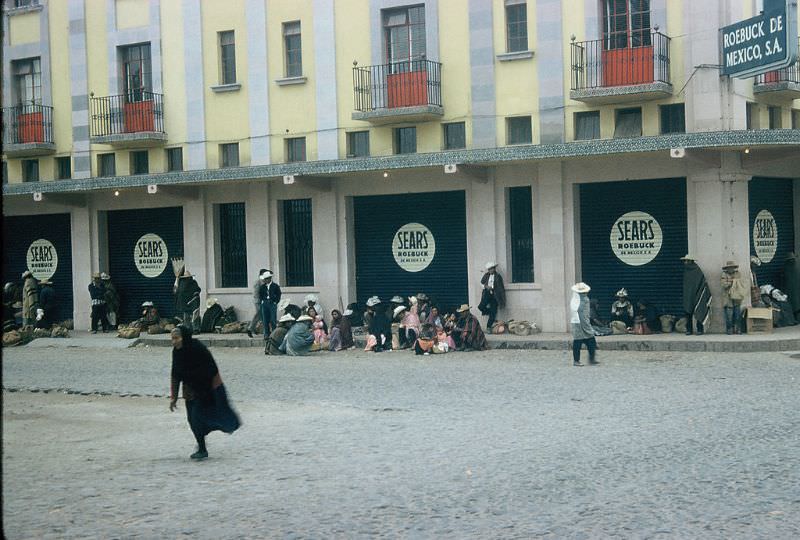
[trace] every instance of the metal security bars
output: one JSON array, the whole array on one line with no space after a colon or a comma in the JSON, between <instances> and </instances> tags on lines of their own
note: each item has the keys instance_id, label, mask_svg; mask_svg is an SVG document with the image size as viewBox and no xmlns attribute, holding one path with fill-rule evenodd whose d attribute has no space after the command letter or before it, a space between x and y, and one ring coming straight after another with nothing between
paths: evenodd
<instances>
[{"instance_id":1,"label":"metal security bars","mask_svg":"<svg viewBox=\"0 0 800 540\"><path fill-rule=\"evenodd\" d=\"M670 38L653 29L645 34L633 34L625 32L606 35L603 39L571 43L571 90L579 90L647 84L658 82L670 84Z\"/></svg>"},{"instance_id":2,"label":"metal security bars","mask_svg":"<svg viewBox=\"0 0 800 540\"><path fill-rule=\"evenodd\" d=\"M353 68L354 100L355 110L365 112L406 107L427 106L442 106L441 79L441 63L428 60L408 60L386 64Z\"/></svg>"},{"instance_id":3,"label":"metal security bars","mask_svg":"<svg viewBox=\"0 0 800 540\"><path fill-rule=\"evenodd\" d=\"M219 256L220 286L224 288L233 287L247 287L247 254L246 245L245 202L218 204Z\"/></svg>"},{"instance_id":4,"label":"metal security bars","mask_svg":"<svg viewBox=\"0 0 800 540\"><path fill-rule=\"evenodd\" d=\"M46 143L53 144L52 112L53 107L34 104L26 104L2 108L2 140L4 145L15 144Z\"/></svg>"},{"instance_id":5,"label":"metal security bars","mask_svg":"<svg viewBox=\"0 0 800 540\"><path fill-rule=\"evenodd\" d=\"M97 137L142 132L153 132L164 133L163 116L163 95L143 90L134 90L127 94L120 95L90 98L91 120L91 136Z\"/></svg>"},{"instance_id":6,"label":"metal security bars","mask_svg":"<svg viewBox=\"0 0 800 540\"><path fill-rule=\"evenodd\" d=\"M285 286L314 286L313 251L312 206L312 199L283 200L284 257L285 267Z\"/></svg>"},{"instance_id":7,"label":"metal security bars","mask_svg":"<svg viewBox=\"0 0 800 540\"><path fill-rule=\"evenodd\" d=\"M769 72L756 76L754 83L757 85L780 83L791 83L800 84L800 58L795 63L785 68Z\"/></svg>"}]
</instances>

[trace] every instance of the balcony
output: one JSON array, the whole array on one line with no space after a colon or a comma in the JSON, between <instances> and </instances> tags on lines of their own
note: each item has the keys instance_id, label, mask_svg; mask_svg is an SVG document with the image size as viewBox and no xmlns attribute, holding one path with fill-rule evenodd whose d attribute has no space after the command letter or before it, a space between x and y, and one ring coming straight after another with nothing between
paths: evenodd
<instances>
[{"instance_id":1,"label":"balcony","mask_svg":"<svg viewBox=\"0 0 800 540\"><path fill-rule=\"evenodd\" d=\"M9 157L22 157L51 154L55 152L52 122L53 108L49 106L31 104L2 108L2 131L3 153Z\"/></svg>"},{"instance_id":2,"label":"balcony","mask_svg":"<svg viewBox=\"0 0 800 540\"><path fill-rule=\"evenodd\" d=\"M794 64L782 69L768 72L764 74L756 76L754 81L753 94L765 97L774 98L778 100L789 100L800 99L800 58Z\"/></svg>"},{"instance_id":3,"label":"balcony","mask_svg":"<svg viewBox=\"0 0 800 540\"><path fill-rule=\"evenodd\" d=\"M136 91L121 95L90 98L90 139L93 144L109 144L116 147L139 147L163 144L166 140L163 121L163 95L145 91Z\"/></svg>"},{"instance_id":4,"label":"balcony","mask_svg":"<svg viewBox=\"0 0 800 540\"><path fill-rule=\"evenodd\" d=\"M353 68L353 75L355 110L352 114L352 119L368 121L374 124L380 124L400 121L415 122L437 119L443 116L441 85L441 63L427 60L412 60L380 65Z\"/></svg>"},{"instance_id":5,"label":"balcony","mask_svg":"<svg viewBox=\"0 0 800 540\"><path fill-rule=\"evenodd\" d=\"M655 29L606 35L604 39L571 43L571 99L591 104L603 104L637 102L659 99L672 95L673 89L670 79L670 38Z\"/></svg>"}]
</instances>

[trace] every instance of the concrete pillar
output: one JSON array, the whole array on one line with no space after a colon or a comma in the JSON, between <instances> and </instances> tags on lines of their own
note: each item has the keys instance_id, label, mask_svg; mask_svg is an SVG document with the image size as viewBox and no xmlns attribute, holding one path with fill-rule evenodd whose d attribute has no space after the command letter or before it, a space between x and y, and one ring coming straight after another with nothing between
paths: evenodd
<instances>
[{"instance_id":1,"label":"concrete pillar","mask_svg":"<svg viewBox=\"0 0 800 540\"><path fill-rule=\"evenodd\" d=\"M726 152L721 154L720 167L700 167L690 172L688 180L688 198L693 201L689 211L694 213L689 218L689 251L695 255L698 264L704 273L713 297L711 326L709 331L718 332L724 329L720 278L722 265L730 258L738 263L743 276L748 274L749 261L748 183L751 177L743 172L738 152Z\"/></svg>"},{"instance_id":2,"label":"concrete pillar","mask_svg":"<svg viewBox=\"0 0 800 540\"><path fill-rule=\"evenodd\" d=\"M73 313L74 329L79 330L86 330L90 329L91 304L87 287L91 280L93 258L91 254L92 230L90 215L90 206L81 207L74 207L71 211L72 275Z\"/></svg>"},{"instance_id":3,"label":"concrete pillar","mask_svg":"<svg viewBox=\"0 0 800 540\"><path fill-rule=\"evenodd\" d=\"M270 260L270 251L269 224L270 220L269 203L269 188L267 182L248 184L248 195L245 206L248 278L248 286L256 281L259 268L265 268L277 273L277 268L274 267L274 262Z\"/></svg>"},{"instance_id":4,"label":"concrete pillar","mask_svg":"<svg viewBox=\"0 0 800 540\"><path fill-rule=\"evenodd\" d=\"M331 309L339 306L338 239L338 225L336 193L334 189L330 188L315 193L312 199L312 209L314 284L314 289L319 291L320 302L326 312L323 317L329 319ZM342 298L343 305L347 305L347 298Z\"/></svg>"},{"instance_id":5,"label":"concrete pillar","mask_svg":"<svg viewBox=\"0 0 800 540\"><path fill-rule=\"evenodd\" d=\"M201 288L201 306L204 305L210 285L207 267L206 246L211 243L207 237L205 193L201 193L198 197L187 200L183 204L183 235L184 263L186 268L190 271ZM208 264L214 264L213 253L209 260Z\"/></svg>"},{"instance_id":6,"label":"concrete pillar","mask_svg":"<svg viewBox=\"0 0 800 540\"><path fill-rule=\"evenodd\" d=\"M541 328L547 332L567 332L567 317L565 299L567 295L565 279L566 258L565 249L571 242L566 242L564 224L563 163L557 162L544 162L539 165L538 186L538 199L535 203L535 214L539 216L534 222L539 225L539 230L534 232L535 243L534 247L535 267L539 274L534 278L541 286L542 305L546 308L541 310Z\"/></svg>"},{"instance_id":7,"label":"concrete pillar","mask_svg":"<svg viewBox=\"0 0 800 540\"><path fill-rule=\"evenodd\" d=\"M480 283L486 263L491 260L501 263L499 270L504 276L506 283L510 281L507 270L502 263L498 246L503 245L505 241L505 235L503 229L498 229L495 223L495 172L493 168L489 174L488 181L473 178L466 194L467 200L467 214L466 219L468 243L467 261L468 291L468 302L473 308L473 313L477 315L477 307L480 302L482 287ZM497 317L503 320L502 309Z\"/></svg>"}]
</instances>

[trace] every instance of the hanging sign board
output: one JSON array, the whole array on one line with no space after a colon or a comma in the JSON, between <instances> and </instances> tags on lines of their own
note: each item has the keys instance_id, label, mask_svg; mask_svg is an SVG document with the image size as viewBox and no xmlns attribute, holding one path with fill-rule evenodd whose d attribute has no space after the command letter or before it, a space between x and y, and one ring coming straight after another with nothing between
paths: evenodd
<instances>
[{"instance_id":1,"label":"hanging sign board","mask_svg":"<svg viewBox=\"0 0 800 540\"><path fill-rule=\"evenodd\" d=\"M757 16L722 28L720 32L722 74L738 78L746 78L791 66L797 59L798 40L797 21L797 0L764 0L764 11Z\"/></svg>"}]
</instances>

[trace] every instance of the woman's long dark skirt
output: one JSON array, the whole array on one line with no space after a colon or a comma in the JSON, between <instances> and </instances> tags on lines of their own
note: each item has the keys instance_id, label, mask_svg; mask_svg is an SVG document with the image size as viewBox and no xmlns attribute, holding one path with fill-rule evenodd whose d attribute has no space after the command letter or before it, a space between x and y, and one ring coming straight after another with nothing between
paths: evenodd
<instances>
[{"instance_id":1,"label":"woman's long dark skirt","mask_svg":"<svg viewBox=\"0 0 800 540\"><path fill-rule=\"evenodd\" d=\"M213 401L206 403L196 399L186 401L187 418L192 432L198 440L213 431L219 430L229 434L233 432L241 426L239 417L229 404L224 385L219 385L212 393Z\"/></svg>"}]
</instances>

